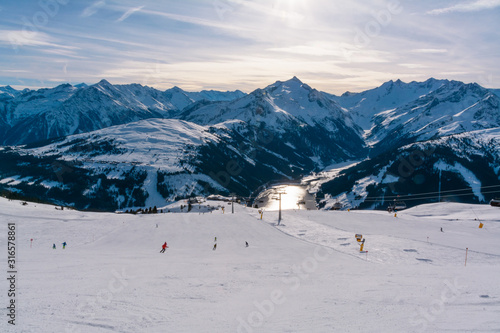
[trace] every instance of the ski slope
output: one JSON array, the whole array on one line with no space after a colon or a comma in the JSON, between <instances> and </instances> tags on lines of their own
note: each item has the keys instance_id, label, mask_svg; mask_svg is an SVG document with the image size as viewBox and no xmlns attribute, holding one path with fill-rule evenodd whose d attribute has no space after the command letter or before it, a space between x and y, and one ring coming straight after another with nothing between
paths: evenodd
<instances>
[{"instance_id":1,"label":"ski slope","mask_svg":"<svg viewBox=\"0 0 500 333\"><path fill-rule=\"evenodd\" d=\"M224 215L220 209L209 213L195 205L190 213L140 215L97 213L55 209L51 206L30 203L26 206L0 198L1 244L7 243L7 223L15 223L17 240L16 326L8 325L7 306L3 306L0 332L366 332L492 332L500 329L500 285L497 278L500 273L500 210L491 206L447 203L423 205L394 214L374 211L326 211L284 210L282 223L276 225L278 211L264 211L262 221L257 209L235 206L235 215L226 203L215 203L226 207ZM1 304L8 304L8 281L1 279ZM361 253L354 237L356 233L364 234L366 253ZM166 240L169 247L165 254L158 253ZM484 228L479 230L477 217L484 223ZM217 250L213 252L214 237L217 237ZM3 267L7 270L5 245ZM64 251L61 246L62 241L69 243ZM465 267L465 248L469 249Z\"/></svg>"}]
</instances>

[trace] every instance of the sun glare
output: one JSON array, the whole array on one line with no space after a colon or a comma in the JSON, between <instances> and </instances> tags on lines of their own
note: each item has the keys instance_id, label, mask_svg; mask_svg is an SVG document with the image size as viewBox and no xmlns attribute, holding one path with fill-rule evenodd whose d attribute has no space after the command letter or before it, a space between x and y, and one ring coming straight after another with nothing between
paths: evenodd
<instances>
[{"instance_id":1,"label":"sun glare","mask_svg":"<svg viewBox=\"0 0 500 333\"><path fill-rule=\"evenodd\" d=\"M301 0L289 0L291 1L283 0L277 0L274 5L274 10L280 17L283 21L290 25L295 25L301 23L305 18L305 12L306 8L305 1Z\"/></svg>"}]
</instances>

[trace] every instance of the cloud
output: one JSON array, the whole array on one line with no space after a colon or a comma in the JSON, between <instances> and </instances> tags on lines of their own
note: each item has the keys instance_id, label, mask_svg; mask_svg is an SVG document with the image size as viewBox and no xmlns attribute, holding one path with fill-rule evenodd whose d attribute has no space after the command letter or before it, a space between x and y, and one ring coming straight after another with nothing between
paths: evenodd
<instances>
[{"instance_id":1,"label":"cloud","mask_svg":"<svg viewBox=\"0 0 500 333\"><path fill-rule=\"evenodd\" d=\"M446 49L433 49L430 48L426 49L415 49L411 52L418 53L435 54L443 53L447 53L449 51Z\"/></svg>"},{"instance_id":2,"label":"cloud","mask_svg":"<svg viewBox=\"0 0 500 333\"><path fill-rule=\"evenodd\" d=\"M30 71L26 70L15 69L9 70L11 69L4 69L0 70L1 72L10 73L30 73Z\"/></svg>"},{"instance_id":3,"label":"cloud","mask_svg":"<svg viewBox=\"0 0 500 333\"><path fill-rule=\"evenodd\" d=\"M134 13L138 11L141 11L144 6L140 6L138 7L132 8L126 11L120 18L115 21L117 22L121 22L128 18L130 16Z\"/></svg>"},{"instance_id":4,"label":"cloud","mask_svg":"<svg viewBox=\"0 0 500 333\"><path fill-rule=\"evenodd\" d=\"M150 10L143 10L142 13L163 17L172 20L186 23L200 26L220 29L230 31L241 30L245 30L252 31L254 30L242 28L241 26L236 26L231 24L227 24L223 22L219 22L211 20L189 16L169 13Z\"/></svg>"},{"instance_id":5,"label":"cloud","mask_svg":"<svg viewBox=\"0 0 500 333\"><path fill-rule=\"evenodd\" d=\"M0 30L0 44L10 44L15 51L19 47L29 46L34 47L50 47L59 49L72 50L78 49L76 47L68 46L56 43L56 41L47 34L42 32L32 32L24 30Z\"/></svg>"},{"instance_id":6,"label":"cloud","mask_svg":"<svg viewBox=\"0 0 500 333\"><path fill-rule=\"evenodd\" d=\"M450 7L435 9L427 12L427 14L436 15L444 14L454 12L473 12L478 11L500 7L500 0L477 0L472 2L466 3L462 3L454 5Z\"/></svg>"},{"instance_id":7,"label":"cloud","mask_svg":"<svg viewBox=\"0 0 500 333\"><path fill-rule=\"evenodd\" d=\"M89 17L95 14L101 7L105 6L105 1L96 1L91 5L85 8L81 15L83 17Z\"/></svg>"},{"instance_id":8,"label":"cloud","mask_svg":"<svg viewBox=\"0 0 500 333\"><path fill-rule=\"evenodd\" d=\"M306 45L298 45L283 47L276 47L267 49L268 51L281 52L303 55L314 56L338 56L342 55L342 52L332 44L321 42L313 42Z\"/></svg>"},{"instance_id":9,"label":"cloud","mask_svg":"<svg viewBox=\"0 0 500 333\"><path fill-rule=\"evenodd\" d=\"M397 65L411 69L424 69L429 68L429 66L422 64L406 63L402 63Z\"/></svg>"}]
</instances>

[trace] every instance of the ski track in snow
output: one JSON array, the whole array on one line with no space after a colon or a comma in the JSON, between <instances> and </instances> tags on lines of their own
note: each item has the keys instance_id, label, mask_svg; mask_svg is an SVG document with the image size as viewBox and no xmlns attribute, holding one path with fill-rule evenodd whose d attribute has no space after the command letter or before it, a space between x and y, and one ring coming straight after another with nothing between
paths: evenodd
<instances>
[{"instance_id":1,"label":"ski track in snow","mask_svg":"<svg viewBox=\"0 0 500 333\"><path fill-rule=\"evenodd\" d=\"M382 211L328 211L284 210L281 225L276 226L278 211L265 211L262 221L257 210L235 205L235 215L225 202L217 203L227 208L224 215L220 209L210 213L182 213L139 215L81 212L70 210L59 211L50 206L30 203L26 206L0 198L0 214L4 232L0 233L0 244L7 241L6 223L16 223L17 307L16 327L7 324L6 307L2 312L0 332L360 332L369 329L378 332L463 332L496 331L500 325L500 288L496 278L500 272L500 220L497 208L485 205L441 204L423 205L397 213L397 217ZM367 253L361 253L354 237L357 232L364 235ZM7 304L7 279L0 283L1 304ZM169 247L164 255L158 252L165 240ZM469 248L467 266L464 267L465 247ZM476 214L486 226L479 230ZM69 243L65 251L60 248L63 241ZM217 237L217 250L213 252L214 237ZM245 240L251 245L245 249Z\"/></svg>"}]
</instances>

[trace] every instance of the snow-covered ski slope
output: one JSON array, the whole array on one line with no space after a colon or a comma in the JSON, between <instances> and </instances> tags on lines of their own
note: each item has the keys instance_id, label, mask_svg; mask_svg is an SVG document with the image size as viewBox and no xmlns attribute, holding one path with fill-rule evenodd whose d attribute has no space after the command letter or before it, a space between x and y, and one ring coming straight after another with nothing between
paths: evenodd
<instances>
[{"instance_id":1,"label":"snow-covered ski slope","mask_svg":"<svg viewBox=\"0 0 500 333\"><path fill-rule=\"evenodd\" d=\"M30 203L26 206L0 198L1 242L4 251L2 265L7 272L6 249L8 223L16 223L17 270L16 291L16 327L7 323L8 281L2 277L0 299L2 306L0 332L421 332L491 332L500 330L500 243L500 209L488 206L447 203L423 205L393 214L374 211L284 211L281 226L276 226L278 211L264 211L262 221L256 209L235 206L235 214L231 214L231 207L224 203L225 211L201 214L195 204L191 213L144 215L97 213L55 209L51 206ZM354 237L358 232L364 236L366 253L361 253ZM169 247L165 254L158 253L166 240ZM484 228L479 230L477 217L484 223ZM464 263L466 247L468 251L467 267ZM217 236L217 251L212 249ZM69 244L62 250L62 242Z\"/></svg>"}]
</instances>

